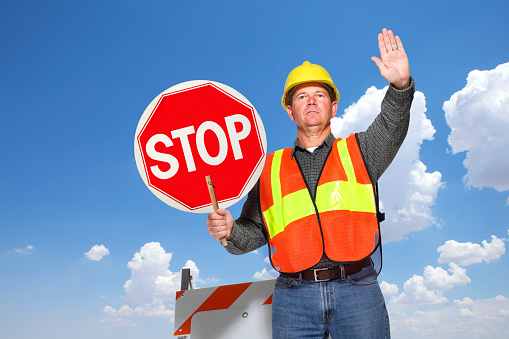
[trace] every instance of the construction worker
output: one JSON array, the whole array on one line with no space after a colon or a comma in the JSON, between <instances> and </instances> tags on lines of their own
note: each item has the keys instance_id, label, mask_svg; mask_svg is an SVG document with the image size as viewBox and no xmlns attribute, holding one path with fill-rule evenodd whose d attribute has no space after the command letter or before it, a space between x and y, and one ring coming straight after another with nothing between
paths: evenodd
<instances>
[{"instance_id":1,"label":"construction worker","mask_svg":"<svg viewBox=\"0 0 509 339\"><path fill-rule=\"evenodd\" d=\"M222 209L208 215L207 225L210 235L217 239L227 236L228 244L225 248L234 255L250 252L268 243L270 260L273 266L280 274L276 281L272 305L272 338L326 338L329 334L334 338L390 338L389 321L385 304L377 279L374 256L381 247L376 183L395 156L407 133L415 85L410 75L408 59L400 38L384 28L378 36L380 58L372 57L381 74L391 84L382 102L380 113L366 131L350 135L344 139L336 139L331 132L330 120L335 116L340 95L328 72L320 66L306 62L292 70L286 81L282 103L290 119L296 123L297 137L292 147L269 154L259 181L250 192L238 219L234 221L229 211Z\"/></svg>"}]
</instances>

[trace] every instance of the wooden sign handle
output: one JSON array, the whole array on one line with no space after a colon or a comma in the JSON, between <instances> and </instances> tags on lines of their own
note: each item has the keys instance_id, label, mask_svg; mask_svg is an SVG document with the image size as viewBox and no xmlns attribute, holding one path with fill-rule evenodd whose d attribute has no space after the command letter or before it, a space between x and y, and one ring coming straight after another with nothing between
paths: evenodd
<instances>
[{"instance_id":1,"label":"wooden sign handle","mask_svg":"<svg viewBox=\"0 0 509 339\"><path fill-rule=\"evenodd\" d=\"M205 177L208 188L214 211L215 212L216 212L218 208L219 208L214 189L214 187L211 180L211 176L209 175ZM227 241L226 237L224 237L220 239L222 245L225 246L227 245Z\"/></svg>"}]
</instances>

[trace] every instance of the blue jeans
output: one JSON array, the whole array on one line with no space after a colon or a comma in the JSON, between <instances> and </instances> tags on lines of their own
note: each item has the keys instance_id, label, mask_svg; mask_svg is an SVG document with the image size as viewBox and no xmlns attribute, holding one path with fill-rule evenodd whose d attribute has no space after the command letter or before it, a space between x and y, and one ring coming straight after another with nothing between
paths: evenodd
<instances>
[{"instance_id":1,"label":"blue jeans","mask_svg":"<svg viewBox=\"0 0 509 339\"><path fill-rule=\"evenodd\" d=\"M384 299L378 284L376 270L372 267L365 267L360 272L333 280L325 282L316 282L312 280L301 280L283 275L279 277L276 281L272 305L272 331L274 339L317 338L328 338L329 333L333 339L340 338L357 338L361 339L380 338L390 338L390 330L389 321Z\"/></svg>"}]
</instances>

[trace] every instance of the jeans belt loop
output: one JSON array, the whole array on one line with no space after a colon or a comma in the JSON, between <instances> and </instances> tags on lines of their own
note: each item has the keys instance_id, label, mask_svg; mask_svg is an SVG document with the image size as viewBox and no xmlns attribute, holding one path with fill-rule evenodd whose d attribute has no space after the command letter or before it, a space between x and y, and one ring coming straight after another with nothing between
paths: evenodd
<instances>
[{"instance_id":1,"label":"jeans belt loop","mask_svg":"<svg viewBox=\"0 0 509 339\"><path fill-rule=\"evenodd\" d=\"M344 265L340 264L339 267L341 271L341 280L345 280L345 278L346 278Z\"/></svg>"}]
</instances>

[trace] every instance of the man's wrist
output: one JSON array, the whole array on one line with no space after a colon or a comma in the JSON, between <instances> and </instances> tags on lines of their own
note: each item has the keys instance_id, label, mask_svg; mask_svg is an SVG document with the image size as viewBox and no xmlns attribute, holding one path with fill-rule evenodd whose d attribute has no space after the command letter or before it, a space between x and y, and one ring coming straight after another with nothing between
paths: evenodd
<instances>
[{"instance_id":1,"label":"man's wrist","mask_svg":"<svg viewBox=\"0 0 509 339\"><path fill-rule=\"evenodd\" d=\"M394 83L392 84L394 88L396 88L398 90L404 90L410 87L410 78L406 79L402 79L400 82Z\"/></svg>"},{"instance_id":2,"label":"man's wrist","mask_svg":"<svg viewBox=\"0 0 509 339\"><path fill-rule=\"evenodd\" d=\"M409 85L406 89L400 90L399 90L392 84L390 84L389 89L387 92L387 95L397 100L412 100L415 89L415 82L413 78L411 76Z\"/></svg>"}]
</instances>

